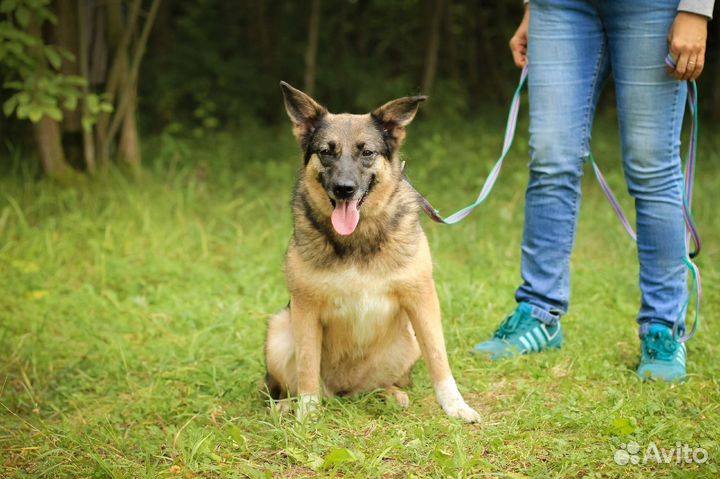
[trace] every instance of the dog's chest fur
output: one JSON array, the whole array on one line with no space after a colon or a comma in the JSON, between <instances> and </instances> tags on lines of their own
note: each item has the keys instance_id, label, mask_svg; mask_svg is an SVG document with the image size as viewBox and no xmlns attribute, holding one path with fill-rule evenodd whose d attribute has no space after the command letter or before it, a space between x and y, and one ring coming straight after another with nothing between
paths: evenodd
<instances>
[{"instance_id":1,"label":"dog's chest fur","mask_svg":"<svg viewBox=\"0 0 720 479\"><path fill-rule=\"evenodd\" d=\"M399 301L393 293L394 278L358 271L353 265L325 275L322 289L325 299L321 319L329 343L341 347L363 348L372 346L392 329L392 323L397 321L399 310Z\"/></svg>"}]
</instances>

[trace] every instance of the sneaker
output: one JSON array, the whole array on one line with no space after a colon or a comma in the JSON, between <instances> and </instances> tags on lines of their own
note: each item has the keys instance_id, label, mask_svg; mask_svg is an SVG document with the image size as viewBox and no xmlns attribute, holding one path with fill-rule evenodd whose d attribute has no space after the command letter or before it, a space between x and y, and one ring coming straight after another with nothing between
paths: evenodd
<instances>
[{"instance_id":1,"label":"sneaker","mask_svg":"<svg viewBox=\"0 0 720 479\"><path fill-rule=\"evenodd\" d=\"M641 339L641 345L642 357L637 373L643 380L661 380L671 382L683 382L687 373L686 362L687 350L685 344L673 339L671 328L658 324L652 324L647 332Z\"/></svg>"},{"instance_id":2,"label":"sneaker","mask_svg":"<svg viewBox=\"0 0 720 479\"><path fill-rule=\"evenodd\" d=\"M473 349L474 353L489 355L491 359L495 360L533 352L539 352L550 348L559 349L563 342L563 333L559 322L552 326L547 325L532 316L532 305L525 303L520 303L516 310L509 316L505 320L495 332L492 339L478 344Z\"/></svg>"}]
</instances>

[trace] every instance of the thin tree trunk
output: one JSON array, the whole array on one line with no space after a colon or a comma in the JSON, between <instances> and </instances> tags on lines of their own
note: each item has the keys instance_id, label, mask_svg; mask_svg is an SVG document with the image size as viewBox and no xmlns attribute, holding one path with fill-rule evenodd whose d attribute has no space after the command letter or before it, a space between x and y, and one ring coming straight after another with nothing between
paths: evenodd
<instances>
[{"instance_id":1,"label":"thin tree trunk","mask_svg":"<svg viewBox=\"0 0 720 479\"><path fill-rule=\"evenodd\" d=\"M76 29L79 19L79 13L76 0L54 0L53 5L57 14L58 21L50 31L55 43L73 54L77 59L79 56L79 43ZM62 141L67 162L79 169L84 167L82 129L81 119L82 115L81 109L77 107L71 110L63 107L63 118L61 123ZM64 75L80 75L79 66L76 61L63 61L59 70Z\"/></svg>"},{"instance_id":2,"label":"thin tree trunk","mask_svg":"<svg viewBox=\"0 0 720 479\"><path fill-rule=\"evenodd\" d=\"M305 92L312 96L315 90L316 67L318 43L320 8L320 0L312 0L311 12L309 24L309 28L308 43L305 55L305 65L304 88Z\"/></svg>"},{"instance_id":3,"label":"thin tree trunk","mask_svg":"<svg viewBox=\"0 0 720 479\"><path fill-rule=\"evenodd\" d=\"M121 87L116 108L108 129L107 141L112 143L122 123L124 129L129 128L135 128L134 132L122 133L128 140L137 142L137 134L135 118L136 102L136 91L140 65L145 52L150 32L160 4L160 0L153 0L140 35L136 43L135 53L129 66L129 71L121 80ZM136 156L124 156L123 160L136 166L140 165L139 147L129 145L124 154L138 153ZM132 120L128 120L125 116L133 116Z\"/></svg>"},{"instance_id":4,"label":"thin tree trunk","mask_svg":"<svg viewBox=\"0 0 720 479\"><path fill-rule=\"evenodd\" d=\"M126 94L130 95L128 101L128 105L127 110L123 118L123 122L118 145L118 160L125 163L133 167L138 167L141 163L141 152L136 121L136 108L137 90L136 87Z\"/></svg>"},{"instance_id":5,"label":"thin tree trunk","mask_svg":"<svg viewBox=\"0 0 720 479\"><path fill-rule=\"evenodd\" d=\"M116 101L116 95L123 81L128 76L128 48L139 17L141 0L134 0L130 7L127 23L125 25L122 19L121 0L109 2L106 7L108 42L112 57L112 64L109 71L105 88L106 93ZM96 127L96 151L99 163L104 164L109 161L112 137L109 133L111 118L110 113L100 113ZM117 100L115 106L117 110Z\"/></svg>"},{"instance_id":6,"label":"thin tree trunk","mask_svg":"<svg viewBox=\"0 0 720 479\"><path fill-rule=\"evenodd\" d=\"M478 55L478 37L479 33L478 22L478 18L479 12L484 6L478 8L476 4L467 5L469 9L470 27L469 25L470 36L466 52L467 52L468 75L470 86L470 91L472 95L477 90L480 76L478 65L479 60Z\"/></svg>"},{"instance_id":7,"label":"thin tree trunk","mask_svg":"<svg viewBox=\"0 0 720 479\"><path fill-rule=\"evenodd\" d=\"M82 0L77 0L78 26L78 49L79 51L78 62L81 75L89 82L88 67L88 54L89 44L87 36L87 26L91 17L91 13L86 3ZM83 141L85 165L89 173L93 174L96 170L94 145L92 129L88 129L81 125L83 136ZM83 110L87 115L87 98L89 91L87 84L83 88L84 99L82 105Z\"/></svg>"},{"instance_id":8,"label":"thin tree trunk","mask_svg":"<svg viewBox=\"0 0 720 479\"><path fill-rule=\"evenodd\" d=\"M429 38L426 58L421 90L423 94L430 94L432 89L437 70L437 65L439 46L439 39L442 16L444 9L444 0L435 0L432 13L430 34Z\"/></svg>"},{"instance_id":9,"label":"thin tree trunk","mask_svg":"<svg viewBox=\"0 0 720 479\"><path fill-rule=\"evenodd\" d=\"M459 61L457 51L457 36L454 32L454 21L456 21L453 6L453 0L446 0L445 17L447 45L447 61L451 78L455 81L459 83L461 79Z\"/></svg>"},{"instance_id":10,"label":"thin tree trunk","mask_svg":"<svg viewBox=\"0 0 720 479\"><path fill-rule=\"evenodd\" d=\"M250 35L256 35L257 46L260 56L260 64L262 69L262 73L271 76L274 70L274 57L272 49L271 32L273 28L272 22L274 16L271 11L270 15L267 14L267 4L266 0L257 0L254 2L254 21L251 22L253 31Z\"/></svg>"}]
</instances>

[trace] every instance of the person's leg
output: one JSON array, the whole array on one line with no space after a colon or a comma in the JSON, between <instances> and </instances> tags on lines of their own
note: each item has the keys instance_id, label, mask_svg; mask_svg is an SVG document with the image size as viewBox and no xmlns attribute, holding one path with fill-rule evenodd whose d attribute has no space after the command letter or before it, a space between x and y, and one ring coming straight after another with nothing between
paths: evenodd
<instances>
[{"instance_id":1,"label":"person's leg","mask_svg":"<svg viewBox=\"0 0 720 479\"><path fill-rule=\"evenodd\" d=\"M569 262L574 243L581 193L583 167L589 153L590 132L596 104L609 67L604 31L595 7L591 2L579 0L533 0L531 4L529 38L528 42L530 123L530 176L526 194L525 215L521 268L523 282L516 292L517 310L507 318L491 339L475 346L474 351L498 358L560 346L562 337L558 318L567 311L570 292Z\"/></svg>"},{"instance_id":2,"label":"person's leg","mask_svg":"<svg viewBox=\"0 0 720 479\"><path fill-rule=\"evenodd\" d=\"M632 2L618 1L603 2L601 13L606 26L611 60L617 95L617 102L624 168L629 192L635 199L637 215L637 232L640 273L641 305L638 317L641 337L645 337L651 330L667 332L679 320L678 331L684 331L684 305L687 298L687 271L683 260L686 255L685 232L682 208L683 181L680 156L680 136L687 92L685 82L677 81L666 73L664 59L668 52L667 35L675 17L678 0L645 0ZM684 367L684 346L675 349L681 355ZM665 328L652 328L658 324Z\"/></svg>"},{"instance_id":3,"label":"person's leg","mask_svg":"<svg viewBox=\"0 0 720 479\"><path fill-rule=\"evenodd\" d=\"M567 311L570 294L570 258L574 243L581 195L581 180L585 161L588 157L591 128L597 100L608 71L608 58L603 28L595 8L591 2L571 0L532 1L528 49L529 69L530 137L530 176L526 194L524 234L522 244L521 270L523 282L516 292L516 300L534 305L540 319L551 324Z\"/></svg>"}]
</instances>

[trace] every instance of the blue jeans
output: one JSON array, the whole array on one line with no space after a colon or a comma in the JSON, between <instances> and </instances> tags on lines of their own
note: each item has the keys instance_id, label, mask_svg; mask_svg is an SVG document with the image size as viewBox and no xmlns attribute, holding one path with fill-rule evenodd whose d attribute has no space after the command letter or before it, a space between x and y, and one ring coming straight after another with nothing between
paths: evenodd
<instances>
[{"instance_id":1,"label":"blue jeans","mask_svg":"<svg viewBox=\"0 0 720 479\"><path fill-rule=\"evenodd\" d=\"M675 80L666 73L664 59L668 52L667 35L675 17L678 0L531 0L530 26L528 42L530 122L530 175L526 195L525 219L521 266L523 282L516 292L516 301L532 303L534 317L552 325L567 311L570 295L570 258L574 243L580 202L583 168L589 156L592 121L603 84L611 72L615 82L624 172L629 192L635 200L640 273L641 305L638 318L642 335L652 322L671 326L677 321L683 321L678 327L684 329L683 307L687 296L686 270L683 261L686 251L682 201L683 187L680 154L680 135L687 91L685 82Z\"/></svg>"}]
</instances>

